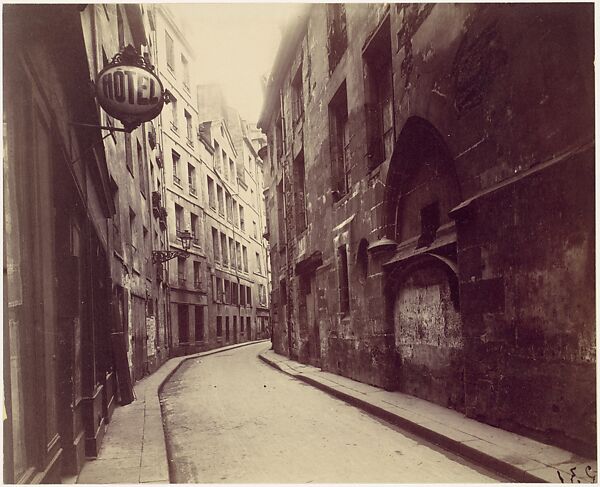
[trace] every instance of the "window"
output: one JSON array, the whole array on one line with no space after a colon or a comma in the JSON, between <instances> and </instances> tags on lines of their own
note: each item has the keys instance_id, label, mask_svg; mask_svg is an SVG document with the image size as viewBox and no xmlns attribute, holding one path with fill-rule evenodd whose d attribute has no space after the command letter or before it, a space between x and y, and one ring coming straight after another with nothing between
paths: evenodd
<instances>
[{"instance_id":1,"label":"window","mask_svg":"<svg viewBox=\"0 0 600 487\"><path fill-rule=\"evenodd\" d=\"M232 300L232 304L237 306L239 299L238 285L234 282L232 282L231 288Z\"/></svg>"},{"instance_id":2,"label":"window","mask_svg":"<svg viewBox=\"0 0 600 487\"><path fill-rule=\"evenodd\" d=\"M338 268L339 290L339 295L340 313L344 315L348 313L349 309L349 293L348 270L347 250L345 245L343 245L338 248Z\"/></svg>"},{"instance_id":3,"label":"window","mask_svg":"<svg viewBox=\"0 0 600 487\"><path fill-rule=\"evenodd\" d=\"M244 210L243 206L240 203L239 208L240 228L243 233L245 231L245 227Z\"/></svg>"},{"instance_id":4,"label":"window","mask_svg":"<svg viewBox=\"0 0 600 487\"><path fill-rule=\"evenodd\" d=\"M359 282L364 285L366 281L368 274L368 253L367 249L369 244L367 240L363 238L360 242L357 250L356 261L356 266L358 278Z\"/></svg>"},{"instance_id":5,"label":"window","mask_svg":"<svg viewBox=\"0 0 600 487\"><path fill-rule=\"evenodd\" d=\"M246 288L247 294L247 304L251 306L252 304L252 291L251 286L249 286Z\"/></svg>"},{"instance_id":6,"label":"window","mask_svg":"<svg viewBox=\"0 0 600 487\"><path fill-rule=\"evenodd\" d=\"M133 163L132 158L131 135L130 133L125 133L124 136L125 152L125 156L126 166L132 176L134 175Z\"/></svg>"},{"instance_id":7,"label":"window","mask_svg":"<svg viewBox=\"0 0 600 487\"><path fill-rule=\"evenodd\" d=\"M304 113L303 85L302 74L302 65L301 63L293 79L291 87L292 89L292 111L293 119L294 123L297 123Z\"/></svg>"},{"instance_id":8,"label":"window","mask_svg":"<svg viewBox=\"0 0 600 487\"><path fill-rule=\"evenodd\" d=\"M223 189L219 186L217 184L217 195L218 211L221 216L224 216L224 202Z\"/></svg>"},{"instance_id":9,"label":"window","mask_svg":"<svg viewBox=\"0 0 600 487\"><path fill-rule=\"evenodd\" d=\"M142 147L138 140L136 141L137 149L138 173L140 191L143 197L146 198L146 185L145 168L145 164Z\"/></svg>"},{"instance_id":10,"label":"window","mask_svg":"<svg viewBox=\"0 0 600 487\"><path fill-rule=\"evenodd\" d=\"M170 69L174 71L175 67L174 43L169 33L165 31L166 43L166 52L167 64Z\"/></svg>"},{"instance_id":11,"label":"window","mask_svg":"<svg viewBox=\"0 0 600 487\"><path fill-rule=\"evenodd\" d=\"M188 178L189 194L193 196L197 196L196 181L196 172L194 166L190 164L188 164Z\"/></svg>"},{"instance_id":12,"label":"window","mask_svg":"<svg viewBox=\"0 0 600 487\"><path fill-rule=\"evenodd\" d=\"M233 269L237 266L236 259L235 248L235 244L233 239L229 238L228 240L229 246L229 251L231 263L231 268Z\"/></svg>"},{"instance_id":13,"label":"window","mask_svg":"<svg viewBox=\"0 0 600 487\"><path fill-rule=\"evenodd\" d=\"M329 105L329 119L330 139L332 190L334 201L338 200L348 192L348 166L347 153L349 140L348 131L348 117L347 102L346 83L344 82L333 97Z\"/></svg>"},{"instance_id":14,"label":"window","mask_svg":"<svg viewBox=\"0 0 600 487\"><path fill-rule=\"evenodd\" d=\"M329 66L330 72L333 72L345 51L347 46L346 19L345 4L339 3L337 4L327 4L327 30L328 38L327 43Z\"/></svg>"},{"instance_id":15,"label":"window","mask_svg":"<svg viewBox=\"0 0 600 487\"><path fill-rule=\"evenodd\" d=\"M191 230L193 238L193 242L195 245L199 245L199 241L200 229L198 225L199 221L199 219L197 215L193 213L190 213L190 216Z\"/></svg>"},{"instance_id":16,"label":"window","mask_svg":"<svg viewBox=\"0 0 600 487\"><path fill-rule=\"evenodd\" d=\"M221 172L220 161L221 154L220 147L218 143L219 142L214 141L214 147L215 149L213 155L213 167L216 171Z\"/></svg>"},{"instance_id":17,"label":"window","mask_svg":"<svg viewBox=\"0 0 600 487\"><path fill-rule=\"evenodd\" d=\"M176 236L177 235L183 231L184 223L184 218L183 207L175 203L174 205L175 211Z\"/></svg>"},{"instance_id":18,"label":"window","mask_svg":"<svg viewBox=\"0 0 600 487\"><path fill-rule=\"evenodd\" d=\"M194 277L194 286L197 290L201 288L201 263L197 261L194 261L193 265Z\"/></svg>"},{"instance_id":19,"label":"window","mask_svg":"<svg viewBox=\"0 0 600 487\"><path fill-rule=\"evenodd\" d=\"M436 201L422 208L420 212L421 226L421 234L418 241L418 247L428 246L435 240L437 231L440 225L440 214L439 201Z\"/></svg>"},{"instance_id":20,"label":"window","mask_svg":"<svg viewBox=\"0 0 600 487\"><path fill-rule=\"evenodd\" d=\"M189 312L188 305L184 304L178 304L178 317L179 339L179 343L189 343Z\"/></svg>"},{"instance_id":21,"label":"window","mask_svg":"<svg viewBox=\"0 0 600 487\"><path fill-rule=\"evenodd\" d=\"M281 164L283 156L284 150L284 141L283 139L284 135L283 124L283 120L281 116L279 116L276 122L275 131L276 154L278 163Z\"/></svg>"},{"instance_id":22,"label":"window","mask_svg":"<svg viewBox=\"0 0 600 487\"><path fill-rule=\"evenodd\" d=\"M236 259L237 269L240 270L242 269L242 261L241 248L241 244L238 242L235 243L236 249Z\"/></svg>"},{"instance_id":23,"label":"window","mask_svg":"<svg viewBox=\"0 0 600 487\"><path fill-rule=\"evenodd\" d=\"M129 209L129 221L130 239L130 243L134 254L137 249L136 226L136 215L134 211L130 208Z\"/></svg>"},{"instance_id":24,"label":"window","mask_svg":"<svg viewBox=\"0 0 600 487\"><path fill-rule=\"evenodd\" d=\"M235 174L235 170L234 161L230 159L229 160L229 169L230 177L232 182L235 183L236 179Z\"/></svg>"},{"instance_id":25,"label":"window","mask_svg":"<svg viewBox=\"0 0 600 487\"><path fill-rule=\"evenodd\" d=\"M239 227L239 207L237 203L236 203L234 199L232 203L233 207L233 224L237 227Z\"/></svg>"},{"instance_id":26,"label":"window","mask_svg":"<svg viewBox=\"0 0 600 487\"><path fill-rule=\"evenodd\" d=\"M285 215L284 201L283 186L283 179L277 184L276 191L277 219L278 233L278 246L280 250L283 250L286 244L286 238Z\"/></svg>"},{"instance_id":27,"label":"window","mask_svg":"<svg viewBox=\"0 0 600 487\"><path fill-rule=\"evenodd\" d=\"M247 248L244 246L242 246L243 258L243 268L244 272L248 272L248 259Z\"/></svg>"},{"instance_id":28,"label":"window","mask_svg":"<svg viewBox=\"0 0 600 487\"><path fill-rule=\"evenodd\" d=\"M213 253L214 261L219 263L220 259L220 253L219 240L218 231L214 228L212 228Z\"/></svg>"},{"instance_id":29,"label":"window","mask_svg":"<svg viewBox=\"0 0 600 487\"><path fill-rule=\"evenodd\" d=\"M245 306L246 302L246 286L241 284L240 285L240 304L241 306Z\"/></svg>"},{"instance_id":30,"label":"window","mask_svg":"<svg viewBox=\"0 0 600 487\"><path fill-rule=\"evenodd\" d=\"M257 273L262 274L262 269L260 256L258 252L255 253L256 257Z\"/></svg>"},{"instance_id":31,"label":"window","mask_svg":"<svg viewBox=\"0 0 600 487\"><path fill-rule=\"evenodd\" d=\"M207 178L207 186L208 194L209 206L214 209L216 209L215 192L214 181L208 175Z\"/></svg>"},{"instance_id":32,"label":"window","mask_svg":"<svg viewBox=\"0 0 600 487\"><path fill-rule=\"evenodd\" d=\"M176 132L177 132L178 124L178 112L177 101L176 99L172 94L170 103L171 107L171 129Z\"/></svg>"},{"instance_id":33,"label":"window","mask_svg":"<svg viewBox=\"0 0 600 487\"><path fill-rule=\"evenodd\" d=\"M230 339L230 334L229 321L229 317L225 317L225 335L226 333L225 339L227 343Z\"/></svg>"},{"instance_id":34,"label":"window","mask_svg":"<svg viewBox=\"0 0 600 487\"><path fill-rule=\"evenodd\" d=\"M249 317L246 318L247 322L247 327L248 339L251 339L251 318Z\"/></svg>"},{"instance_id":35,"label":"window","mask_svg":"<svg viewBox=\"0 0 600 487\"><path fill-rule=\"evenodd\" d=\"M173 182L179 186L181 186L181 181L179 173L179 166L180 156L178 153L173 150L172 153L172 158L173 178Z\"/></svg>"},{"instance_id":36,"label":"window","mask_svg":"<svg viewBox=\"0 0 600 487\"><path fill-rule=\"evenodd\" d=\"M185 88L189 91L190 87L190 80L189 65L188 61L184 55L182 53L181 58L181 62L183 74L183 84Z\"/></svg>"},{"instance_id":37,"label":"window","mask_svg":"<svg viewBox=\"0 0 600 487\"><path fill-rule=\"evenodd\" d=\"M306 217L305 184L305 165L303 153L302 149L299 154L295 159L293 165L294 197L296 234L299 235L307 228Z\"/></svg>"},{"instance_id":38,"label":"window","mask_svg":"<svg viewBox=\"0 0 600 487\"><path fill-rule=\"evenodd\" d=\"M191 114L186 111L188 110L184 110L184 114L186 121L186 131L187 143L192 146L193 146L193 129L192 118Z\"/></svg>"},{"instance_id":39,"label":"window","mask_svg":"<svg viewBox=\"0 0 600 487\"><path fill-rule=\"evenodd\" d=\"M216 284L216 295L215 297L216 301L221 302L223 301L223 282L222 278L217 277L215 278Z\"/></svg>"},{"instance_id":40,"label":"window","mask_svg":"<svg viewBox=\"0 0 600 487\"><path fill-rule=\"evenodd\" d=\"M228 265L229 261L228 249L227 244L227 237L222 232L220 235L221 244L222 258L222 263L226 266Z\"/></svg>"},{"instance_id":41,"label":"window","mask_svg":"<svg viewBox=\"0 0 600 487\"><path fill-rule=\"evenodd\" d=\"M146 256L150 254L149 248L149 244L148 229L144 226L142 227L143 233L142 231L143 239L143 253L144 257L143 261L144 265L144 272L150 275L150 259Z\"/></svg>"},{"instance_id":42,"label":"window","mask_svg":"<svg viewBox=\"0 0 600 487\"><path fill-rule=\"evenodd\" d=\"M198 342L204 341L204 311L203 306L195 305L195 341Z\"/></svg>"},{"instance_id":43,"label":"window","mask_svg":"<svg viewBox=\"0 0 600 487\"><path fill-rule=\"evenodd\" d=\"M365 65L365 82L368 145L369 169L372 169L391 156L394 143L393 100L391 37L389 16L387 17L364 52L363 57Z\"/></svg>"},{"instance_id":44,"label":"window","mask_svg":"<svg viewBox=\"0 0 600 487\"><path fill-rule=\"evenodd\" d=\"M232 199L229 193L227 191L225 194L225 199L226 209L225 207L226 213L226 217L229 222L233 221L232 220Z\"/></svg>"},{"instance_id":45,"label":"window","mask_svg":"<svg viewBox=\"0 0 600 487\"><path fill-rule=\"evenodd\" d=\"M222 152L220 162L220 167L223 171L225 179L229 181L228 169L227 160L227 156L224 150L222 150Z\"/></svg>"},{"instance_id":46,"label":"window","mask_svg":"<svg viewBox=\"0 0 600 487\"><path fill-rule=\"evenodd\" d=\"M265 287L263 284L259 284L259 303L264 306L266 305L266 292Z\"/></svg>"},{"instance_id":47,"label":"window","mask_svg":"<svg viewBox=\"0 0 600 487\"><path fill-rule=\"evenodd\" d=\"M186 259L179 257L177 259L177 263L178 281L179 285L183 287L186 283L186 271L185 267Z\"/></svg>"},{"instance_id":48,"label":"window","mask_svg":"<svg viewBox=\"0 0 600 487\"><path fill-rule=\"evenodd\" d=\"M237 317L235 316L233 316L233 339L235 343L237 340Z\"/></svg>"},{"instance_id":49,"label":"window","mask_svg":"<svg viewBox=\"0 0 600 487\"><path fill-rule=\"evenodd\" d=\"M217 316L216 319L216 334L218 338L222 338L223 333L222 326L222 318L221 316Z\"/></svg>"},{"instance_id":50,"label":"window","mask_svg":"<svg viewBox=\"0 0 600 487\"><path fill-rule=\"evenodd\" d=\"M224 296L225 294L224 302L228 304L232 303L231 302L231 284L229 280L225 279L224 280Z\"/></svg>"}]
</instances>

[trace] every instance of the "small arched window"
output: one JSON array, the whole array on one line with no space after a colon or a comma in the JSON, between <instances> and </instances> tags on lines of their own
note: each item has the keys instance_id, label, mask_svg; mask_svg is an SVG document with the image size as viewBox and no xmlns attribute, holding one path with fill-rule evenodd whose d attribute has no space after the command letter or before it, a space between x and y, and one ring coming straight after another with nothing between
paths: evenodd
<instances>
[{"instance_id":1,"label":"small arched window","mask_svg":"<svg viewBox=\"0 0 600 487\"><path fill-rule=\"evenodd\" d=\"M368 254L367 250L368 246L368 241L363 238L359 243L356 255L356 270L358 279L360 283L364 285L366 281L368 274Z\"/></svg>"}]
</instances>

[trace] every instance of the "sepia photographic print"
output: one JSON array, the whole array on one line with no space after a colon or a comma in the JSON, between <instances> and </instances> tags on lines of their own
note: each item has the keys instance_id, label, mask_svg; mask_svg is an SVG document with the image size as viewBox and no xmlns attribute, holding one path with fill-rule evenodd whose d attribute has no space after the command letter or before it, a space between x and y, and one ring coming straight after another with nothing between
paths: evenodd
<instances>
[{"instance_id":1,"label":"sepia photographic print","mask_svg":"<svg viewBox=\"0 0 600 487\"><path fill-rule=\"evenodd\" d=\"M3 3L3 84L3 471L3 483L135 484L140 483L326 484L487 483L597 483L594 3L44 3Z\"/></svg>"}]
</instances>

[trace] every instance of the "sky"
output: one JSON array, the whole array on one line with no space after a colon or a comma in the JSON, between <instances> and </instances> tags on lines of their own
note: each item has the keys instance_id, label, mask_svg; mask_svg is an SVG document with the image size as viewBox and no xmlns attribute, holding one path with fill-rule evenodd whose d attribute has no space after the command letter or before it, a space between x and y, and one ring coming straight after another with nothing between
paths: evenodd
<instances>
[{"instance_id":1,"label":"sky","mask_svg":"<svg viewBox=\"0 0 600 487\"><path fill-rule=\"evenodd\" d=\"M251 122L256 122L259 117L263 101L261 77L269 74L280 42L282 30L288 20L298 15L300 4L280 3L258 4L246 3L224 4L190 3L171 5L176 15L183 20L183 29L196 52L195 79L198 84L217 83L222 86L227 103L238 110L243 118Z\"/></svg>"}]
</instances>

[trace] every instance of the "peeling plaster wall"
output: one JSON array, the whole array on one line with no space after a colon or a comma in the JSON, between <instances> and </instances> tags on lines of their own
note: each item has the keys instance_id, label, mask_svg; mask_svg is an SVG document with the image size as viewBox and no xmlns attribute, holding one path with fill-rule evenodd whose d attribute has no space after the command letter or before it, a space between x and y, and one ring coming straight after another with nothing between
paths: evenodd
<instances>
[{"instance_id":1,"label":"peeling plaster wall","mask_svg":"<svg viewBox=\"0 0 600 487\"><path fill-rule=\"evenodd\" d=\"M458 308L453 302L447 273L440 265L434 266L429 265L416 269L407 276L399 286L394 305L395 342L401 363L400 390L457 410L464 411L464 397L463 382L464 366L463 359L464 355L463 328Z\"/></svg>"}]
</instances>

